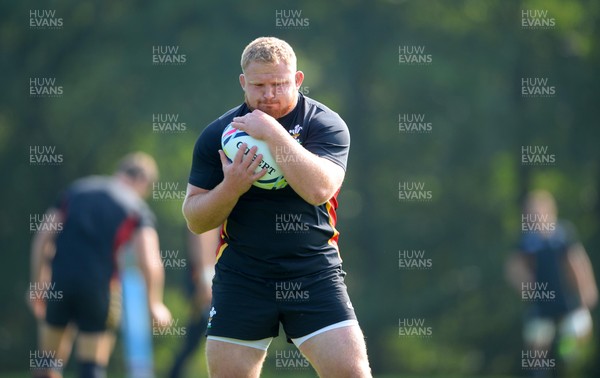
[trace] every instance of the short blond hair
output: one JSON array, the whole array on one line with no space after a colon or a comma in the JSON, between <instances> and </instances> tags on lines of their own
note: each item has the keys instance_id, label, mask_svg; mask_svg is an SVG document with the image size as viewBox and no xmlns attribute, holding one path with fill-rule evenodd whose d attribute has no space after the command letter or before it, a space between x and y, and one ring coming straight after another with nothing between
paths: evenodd
<instances>
[{"instance_id":1,"label":"short blond hair","mask_svg":"<svg viewBox=\"0 0 600 378\"><path fill-rule=\"evenodd\" d=\"M139 152L133 152L126 155L119 161L116 172L124 174L136 180L143 179L149 182L153 182L157 180L159 174L157 164L153 157L146 153L138 151Z\"/></svg>"},{"instance_id":2,"label":"short blond hair","mask_svg":"<svg viewBox=\"0 0 600 378\"><path fill-rule=\"evenodd\" d=\"M283 40L273 37L259 37L248 44L243 51L241 58L241 67L243 72L251 62L256 62L274 64L278 64L282 62L290 66L295 72L297 65L297 61L296 56L291 46Z\"/></svg>"}]
</instances>

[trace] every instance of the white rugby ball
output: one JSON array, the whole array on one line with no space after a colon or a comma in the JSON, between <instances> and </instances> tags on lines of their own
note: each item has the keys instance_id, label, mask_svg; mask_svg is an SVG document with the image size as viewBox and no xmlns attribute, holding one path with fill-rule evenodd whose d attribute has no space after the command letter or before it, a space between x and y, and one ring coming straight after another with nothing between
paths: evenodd
<instances>
[{"instance_id":1,"label":"white rugby ball","mask_svg":"<svg viewBox=\"0 0 600 378\"><path fill-rule=\"evenodd\" d=\"M256 171L257 173L265 167L267 171L266 174L252 184L263 189L272 190L281 189L288 185L283 175L280 168L271 154L267 144L263 141L255 139L246 133L233 127L230 123L224 130L222 135L221 142L222 148L226 156L232 161L242 144L246 142L247 146L245 154L248 154L250 148L254 146L258 148L254 159L258 154L262 154L262 160Z\"/></svg>"}]
</instances>

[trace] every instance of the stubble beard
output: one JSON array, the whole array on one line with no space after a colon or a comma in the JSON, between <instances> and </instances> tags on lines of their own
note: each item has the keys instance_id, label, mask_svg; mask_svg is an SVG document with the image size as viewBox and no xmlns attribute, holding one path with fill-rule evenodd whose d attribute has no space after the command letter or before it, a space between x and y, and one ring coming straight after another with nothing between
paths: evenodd
<instances>
[{"instance_id":1,"label":"stubble beard","mask_svg":"<svg viewBox=\"0 0 600 378\"><path fill-rule=\"evenodd\" d=\"M294 101L288 106L284 109L280 108L276 109L260 109L260 102L257 107L252 106L249 102L246 94L244 94L244 99L247 106L251 112L258 108L260 110L274 118L277 119L281 118L290 113L295 107L297 103L298 99L297 94ZM277 102L278 105L281 105L281 102Z\"/></svg>"}]
</instances>

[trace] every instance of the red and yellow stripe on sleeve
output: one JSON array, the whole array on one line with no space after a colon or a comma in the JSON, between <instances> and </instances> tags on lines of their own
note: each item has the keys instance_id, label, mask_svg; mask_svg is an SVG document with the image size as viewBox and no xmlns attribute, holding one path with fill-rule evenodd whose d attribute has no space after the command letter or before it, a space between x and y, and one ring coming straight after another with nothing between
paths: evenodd
<instances>
[{"instance_id":1,"label":"red and yellow stripe on sleeve","mask_svg":"<svg viewBox=\"0 0 600 378\"><path fill-rule=\"evenodd\" d=\"M227 228L227 221L226 219L221 228L220 239L221 239L216 252L216 262L218 261L223 253L223 251L227 248L228 244L225 240L226 236L228 239Z\"/></svg>"},{"instance_id":2,"label":"red and yellow stripe on sleeve","mask_svg":"<svg viewBox=\"0 0 600 378\"><path fill-rule=\"evenodd\" d=\"M332 237L328 240L328 244L332 246L337 250L339 256L340 253L338 245L339 233L335 227L337 222L337 215L336 210L338 205L337 198L338 190L332 198L325 204L328 215L328 220L331 227L332 227L333 233Z\"/></svg>"}]
</instances>

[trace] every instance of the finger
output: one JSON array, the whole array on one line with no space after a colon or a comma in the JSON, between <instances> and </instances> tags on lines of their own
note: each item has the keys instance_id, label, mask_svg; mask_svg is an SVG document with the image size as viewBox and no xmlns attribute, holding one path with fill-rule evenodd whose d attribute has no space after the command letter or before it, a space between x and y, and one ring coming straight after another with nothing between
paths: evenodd
<instances>
[{"instance_id":1,"label":"finger","mask_svg":"<svg viewBox=\"0 0 600 378\"><path fill-rule=\"evenodd\" d=\"M231 123L231 125L235 128L239 130L244 131L242 128L245 126L245 122L247 118L247 115L239 117L234 117Z\"/></svg>"},{"instance_id":2,"label":"finger","mask_svg":"<svg viewBox=\"0 0 600 378\"><path fill-rule=\"evenodd\" d=\"M240 146L238 151L235 156L233 160L233 163L237 164L241 164L242 161L247 149L247 145L246 143L242 143Z\"/></svg>"},{"instance_id":3,"label":"finger","mask_svg":"<svg viewBox=\"0 0 600 378\"><path fill-rule=\"evenodd\" d=\"M259 179L264 176L267 172L267 170L268 169L264 168L259 171L252 176L252 180L255 181Z\"/></svg>"},{"instance_id":4,"label":"finger","mask_svg":"<svg viewBox=\"0 0 600 378\"><path fill-rule=\"evenodd\" d=\"M244 123L239 122L235 122L235 121L231 123L232 127L241 131L245 131L243 130L244 124Z\"/></svg>"},{"instance_id":5,"label":"finger","mask_svg":"<svg viewBox=\"0 0 600 378\"><path fill-rule=\"evenodd\" d=\"M262 154L258 154L251 162L248 166L248 169L250 169L254 172L259 166L262 161L263 157L263 155ZM256 151L253 152L256 153ZM255 156L254 154L253 156Z\"/></svg>"},{"instance_id":6,"label":"finger","mask_svg":"<svg viewBox=\"0 0 600 378\"><path fill-rule=\"evenodd\" d=\"M219 152L220 158L222 165L223 168L230 164L231 164L231 162L222 149L217 152Z\"/></svg>"},{"instance_id":7,"label":"finger","mask_svg":"<svg viewBox=\"0 0 600 378\"><path fill-rule=\"evenodd\" d=\"M255 172L252 177L252 180L255 181L260 178L264 176L267 172L267 171L266 167L257 172L256 171L263 159L263 155L259 153L252 163L251 165L247 168L253 172Z\"/></svg>"},{"instance_id":8,"label":"finger","mask_svg":"<svg viewBox=\"0 0 600 378\"><path fill-rule=\"evenodd\" d=\"M252 165L258 160L259 164L262 159L262 155L260 155L260 161L257 155L257 153L258 147L254 146L250 148L248 152L247 157L244 158L244 161L247 162L246 167L248 168Z\"/></svg>"}]
</instances>

